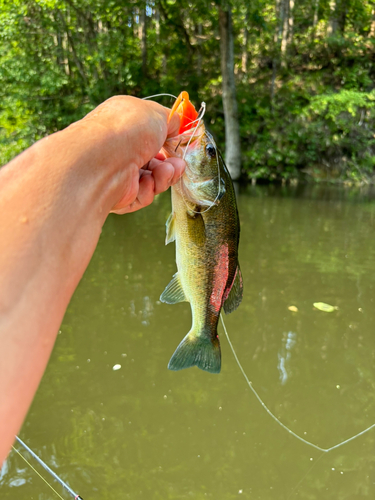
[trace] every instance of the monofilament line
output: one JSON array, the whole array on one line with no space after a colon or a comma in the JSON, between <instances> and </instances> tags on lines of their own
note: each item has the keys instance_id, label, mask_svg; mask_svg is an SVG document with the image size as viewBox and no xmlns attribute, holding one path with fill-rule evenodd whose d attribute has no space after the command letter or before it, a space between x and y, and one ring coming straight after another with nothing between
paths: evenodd
<instances>
[{"instance_id":1,"label":"monofilament line","mask_svg":"<svg viewBox=\"0 0 375 500\"><path fill-rule=\"evenodd\" d=\"M44 461L30 448L17 436L16 437L17 442L22 445L22 447L30 453L33 457L48 473L66 489L75 500L83 500L82 497L72 490L72 488L63 481ZM43 476L40 475L17 449L13 447L13 448L25 461L43 480L60 498L62 498L46 480Z\"/></svg>"},{"instance_id":2,"label":"monofilament line","mask_svg":"<svg viewBox=\"0 0 375 500\"><path fill-rule=\"evenodd\" d=\"M189 140L183 154L183 159L185 159L186 153L189 146L194 136L197 129L198 129L203 118L206 110L206 106L205 102L201 102L201 108L198 114L198 118L190 123L190 126L197 122L197 124L194 129L190 136ZM151 98L166 96L172 97L177 100L177 97L171 94L167 93L161 93L163 94L158 94L141 98L144 100L153 99ZM214 201L207 209L200 213L202 214L208 211L216 202L219 196L220 192L220 179L219 162L218 164L219 180L218 189L218 193ZM186 201L183 196L186 207L187 206ZM216 151L217 159L218 162L218 156ZM182 179L180 179L180 183L182 183ZM193 211L195 213L199 213L194 211ZM216 149L216 144L215 147Z\"/></svg>"},{"instance_id":3,"label":"monofilament line","mask_svg":"<svg viewBox=\"0 0 375 500\"><path fill-rule=\"evenodd\" d=\"M149 96L142 98L142 100L146 100L151 99L155 97L159 97L166 96L171 97L175 99L177 99L177 97L171 94L167 93L160 93L162 94L158 94L150 96Z\"/></svg>"},{"instance_id":4,"label":"monofilament line","mask_svg":"<svg viewBox=\"0 0 375 500\"><path fill-rule=\"evenodd\" d=\"M294 437L307 445L312 447L322 452L327 453L346 444L355 439L368 432L375 427L375 423L370 426L362 431L351 437L331 447L327 448L323 448L307 440L300 436L290 429L284 424L270 411L256 391L253 386L251 381L248 378L239 360L232 344L229 337L227 330L225 326L222 314L220 316L222 325L228 342L238 366L248 385L251 390L262 406L269 415L271 417L284 429L290 434L294 436Z\"/></svg>"},{"instance_id":5,"label":"monofilament line","mask_svg":"<svg viewBox=\"0 0 375 500\"><path fill-rule=\"evenodd\" d=\"M218 192L215 198L211 204L204 210L198 212L188 207L186 200L183 194L182 183L182 176L180 179L180 183L182 195L185 205L189 210L190 212L202 215L209 211L213 207L217 201L220 195L220 183L221 183L219 159L216 145L213 139L210 136L210 140L214 143L215 147L217 163L218 173ZM198 118L190 123L191 125L197 122L197 124L193 130L189 129L190 137L188 142L184 150L182 159L185 159L188 148L193 139L197 139L195 135L202 121L206 111L206 106L205 102L201 102L201 107L198 114ZM204 135L208 136L207 131Z\"/></svg>"},{"instance_id":6,"label":"monofilament line","mask_svg":"<svg viewBox=\"0 0 375 500\"><path fill-rule=\"evenodd\" d=\"M28 465L51 489L61 500L64 500L62 496L54 489L52 485L48 483L46 479L42 476L22 454L13 446L12 447L12 448Z\"/></svg>"}]
</instances>

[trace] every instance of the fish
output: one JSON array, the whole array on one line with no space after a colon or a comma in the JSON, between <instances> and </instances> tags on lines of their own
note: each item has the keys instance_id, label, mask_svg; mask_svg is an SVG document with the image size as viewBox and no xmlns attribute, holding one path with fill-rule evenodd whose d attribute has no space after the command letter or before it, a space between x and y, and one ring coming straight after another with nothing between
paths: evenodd
<instances>
[{"instance_id":1,"label":"fish","mask_svg":"<svg viewBox=\"0 0 375 500\"><path fill-rule=\"evenodd\" d=\"M170 118L176 111L180 116L180 128L178 136L167 140L164 146L166 156L182 156L187 164L185 172L177 184L172 187L172 211L166 223L166 245L175 241L177 271L159 299L166 304L173 304L186 301L190 303L192 314L192 325L190 330L177 347L168 364L169 370L179 370L195 366L210 373L219 373L221 369L221 348L217 330L221 308L227 314L235 310L241 302L243 294L243 282L238 259L238 250L240 231L240 225L234 188L230 175L212 136L207 130L190 100L187 92L182 92L172 108Z\"/></svg>"}]
</instances>

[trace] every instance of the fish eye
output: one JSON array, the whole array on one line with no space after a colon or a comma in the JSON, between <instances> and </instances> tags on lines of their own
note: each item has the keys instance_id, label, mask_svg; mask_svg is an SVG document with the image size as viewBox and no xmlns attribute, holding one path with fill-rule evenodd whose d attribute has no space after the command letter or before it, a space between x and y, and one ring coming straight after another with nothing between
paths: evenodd
<instances>
[{"instance_id":1,"label":"fish eye","mask_svg":"<svg viewBox=\"0 0 375 500\"><path fill-rule=\"evenodd\" d=\"M215 147L211 144L208 144L206 147L206 151L208 155L212 158L216 157L216 151Z\"/></svg>"}]
</instances>

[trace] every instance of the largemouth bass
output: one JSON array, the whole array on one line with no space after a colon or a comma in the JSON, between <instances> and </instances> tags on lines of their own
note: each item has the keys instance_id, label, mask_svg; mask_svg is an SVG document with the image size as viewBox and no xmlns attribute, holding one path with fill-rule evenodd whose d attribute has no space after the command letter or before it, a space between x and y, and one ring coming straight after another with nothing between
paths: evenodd
<instances>
[{"instance_id":1,"label":"largemouth bass","mask_svg":"<svg viewBox=\"0 0 375 500\"><path fill-rule=\"evenodd\" d=\"M188 166L180 181L172 187L172 212L166 224L166 244L175 241L177 272L160 297L161 301L170 304L186 301L190 302L192 313L192 328L180 343L169 362L168 369L177 370L197 365L200 369L213 373L219 373L221 368L221 356L220 345L217 329L220 312L223 307L226 314L234 311L241 303L243 291L242 278L238 260L238 250L240 226L234 189L230 175L211 135L207 132L186 92L182 92L172 109L171 113L177 112L180 116L180 135L166 143L164 147L167 156L183 155Z\"/></svg>"}]
</instances>

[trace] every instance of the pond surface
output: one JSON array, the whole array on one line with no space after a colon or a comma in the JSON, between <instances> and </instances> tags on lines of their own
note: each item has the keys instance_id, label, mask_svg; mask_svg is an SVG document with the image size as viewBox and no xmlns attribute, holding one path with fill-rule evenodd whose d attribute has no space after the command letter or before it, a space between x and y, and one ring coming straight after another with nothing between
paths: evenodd
<instances>
[{"instance_id":1,"label":"pond surface","mask_svg":"<svg viewBox=\"0 0 375 500\"><path fill-rule=\"evenodd\" d=\"M19 436L85 500L248 499L274 500L287 499L352 500L375 497L375 429L326 454L297 440L278 424L265 411L247 386L220 327L222 354L222 373L215 376L195 368L178 372L167 371L168 360L190 327L191 317L189 304L165 305L158 300L175 271L174 244L164 246L164 224L170 212L170 196L166 192L148 209L126 216L110 216L104 227L98 248L68 308L47 371ZM240 261L244 280L244 299L238 310L225 318L227 329L245 371L268 408L292 431L323 448L329 448L375 423L375 199L371 193L315 186L294 188L248 187L237 196L241 221ZM0 500L58 499L40 478L12 450L0 476ZM324 302L339 308L330 314L314 309L313 302ZM71 497L45 473L63 499ZM41 468L24 452L37 469Z\"/></svg>"}]
</instances>

